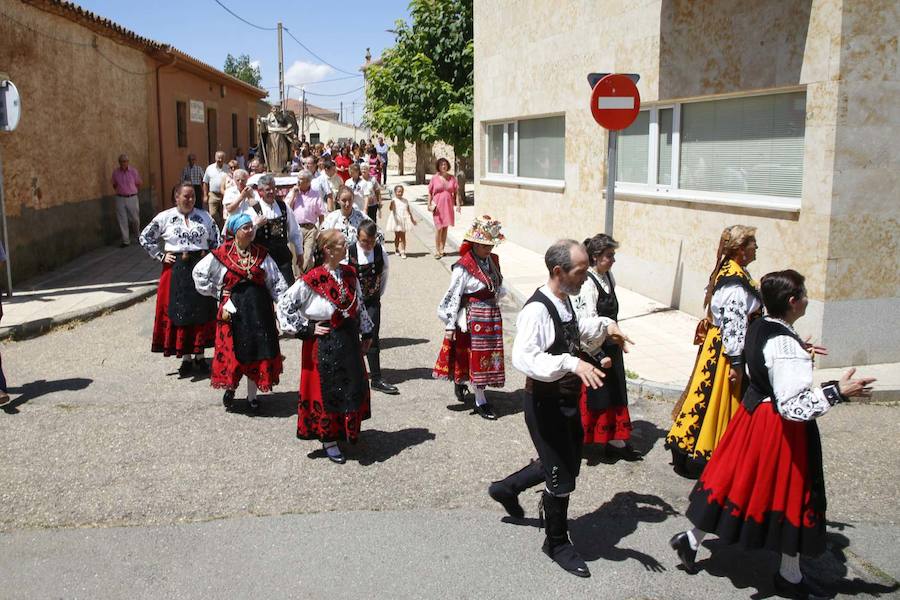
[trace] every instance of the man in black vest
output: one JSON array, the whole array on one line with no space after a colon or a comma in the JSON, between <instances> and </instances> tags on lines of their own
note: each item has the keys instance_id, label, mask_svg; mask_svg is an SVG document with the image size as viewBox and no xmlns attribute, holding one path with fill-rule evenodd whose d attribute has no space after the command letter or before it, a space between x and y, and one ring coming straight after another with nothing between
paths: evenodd
<instances>
[{"instance_id":1,"label":"man in black vest","mask_svg":"<svg viewBox=\"0 0 900 600\"><path fill-rule=\"evenodd\" d=\"M295 280L293 270L294 259L287 243L293 244L297 257L297 266L302 267L303 247L302 237L293 213L282 200L276 198L275 178L267 173L258 179L258 191L262 201L248 210L248 214L253 218L256 231L254 242L265 247L284 277L289 287Z\"/></svg>"},{"instance_id":2,"label":"man in black vest","mask_svg":"<svg viewBox=\"0 0 900 600\"><path fill-rule=\"evenodd\" d=\"M526 303L517 319L512 361L515 368L526 374L525 421L539 457L521 470L490 486L489 493L513 518L523 518L524 512L518 501L518 493L541 482L545 483L540 509L546 521L543 551L566 571L581 577L591 576L587 566L569 539L567 520L569 496L574 490L582 456L583 433L579 405L582 384L597 389L602 385L603 374L600 368L578 357L582 340L606 335L622 344L625 339L616 325L600 318L577 320L569 296L577 294L586 279L589 262L585 247L573 240L561 240L550 246L545 255L545 264L549 272L549 282L537 290Z\"/></svg>"},{"instance_id":3,"label":"man in black vest","mask_svg":"<svg viewBox=\"0 0 900 600\"><path fill-rule=\"evenodd\" d=\"M348 263L357 269L361 289L363 293L365 308L373 323L371 334L371 345L366 354L369 366L371 381L371 388L392 395L398 394L399 390L394 386L383 381L380 366L380 343L381 299L386 289L388 274L388 257L381 244L377 242L378 233L376 224L370 220L365 220L359 225L357 241L348 247Z\"/></svg>"}]
</instances>

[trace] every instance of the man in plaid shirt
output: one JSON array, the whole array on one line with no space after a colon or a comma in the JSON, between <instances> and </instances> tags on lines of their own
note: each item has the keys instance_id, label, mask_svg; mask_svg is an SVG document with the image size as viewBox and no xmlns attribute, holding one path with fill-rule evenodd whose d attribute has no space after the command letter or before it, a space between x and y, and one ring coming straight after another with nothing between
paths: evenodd
<instances>
[{"instance_id":1,"label":"man in plaid shirt","mask_svg":"<svg viewBox=\"0 0 900 600\"><path fill-rule=\"evenodd\" d=\"M183 168L181 182L188 182L193 186L195 194L195 199L202 199L202 182L204 174L204 169L200 166L196 164L196 158L194 154L189 154L187 159L189 164Z\"/></svg>"}]
</instances>

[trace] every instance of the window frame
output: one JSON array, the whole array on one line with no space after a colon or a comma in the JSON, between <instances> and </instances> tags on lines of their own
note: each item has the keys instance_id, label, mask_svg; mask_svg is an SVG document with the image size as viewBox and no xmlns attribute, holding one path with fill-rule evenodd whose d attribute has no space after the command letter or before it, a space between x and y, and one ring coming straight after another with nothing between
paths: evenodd
<instances>
[{"instance_id":1,"label":"window frame","mask_svg":"<svg viewBox=\"0 0 900 600\"><path fill-rule=\"evenodd\" d=\"M188 146L187 108L187 101L176 100L176 143L178 148L187 148Z\"/></svg>"},{"instance_id":2,"label":"window frame","mask_svg":"<svg viewBox=\"0 0 900 600\"><path fill-rule=\"evenodd\" d=\"M715 192L695 190L679 187L680 178L681 132L681 111L684 104L724 100L754 96L806 92L806 89L790 89L771 93L701 98L684 102L664 103L642 106L641 111L650 111L650 121L648 131L648 175L645 183L615 181L616 195L652 198L730 206L738 206L788 212L799 212L803 193L799 197L741 193L737 192ZM658 184L659 130L659 111L663 109L673 109L671 175L672 184ZM804 143L807 134L804 128Z\"/></svg>"},{"instance_id":3,"label":"window frame","mask_svg":"<svg viewBox=\"0 0 900 600\"><path fill-rule=\"evenodd\" d=\"M484 157L482 175L479 182L484 183L560 191L565 190L565 161L562 179L549 179L518 176L519 125L520 121L562 117L565 122L566 112L557 113L543 114L513 119L494 120L482 122L484 137ZM490 127L498 125L503 125L503 139L501 163L503 172L494 172L490 170ZM509 172L510 146L510 137L512 137L513 159L513 172ZM563 139L565 144L565 128ZM512 136L509 135L512 128Z\"/></svg>"}]
</instances>

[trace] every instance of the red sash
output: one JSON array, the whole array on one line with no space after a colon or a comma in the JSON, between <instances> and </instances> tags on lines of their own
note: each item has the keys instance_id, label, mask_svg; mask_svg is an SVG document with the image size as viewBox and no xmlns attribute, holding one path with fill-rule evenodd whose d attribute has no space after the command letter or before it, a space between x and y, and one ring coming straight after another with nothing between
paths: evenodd
<instances>
[{"instance_id":1,"label":"red sash","mask_svg":"<svg viewBox=\"0 0 900 600\"><path fill-rule=\"evenodd\" d=\"M358 304L356 296L357 280L355 270L350 266L341 264L339 267L341 271L344 288L343 292L337 281L324 266L315 267L303 275L302 279L308 286L334 306L335 310L331 317L332 328L338 329L346 318L356 318L358 314Z\"/></svg>"}]
</instances>

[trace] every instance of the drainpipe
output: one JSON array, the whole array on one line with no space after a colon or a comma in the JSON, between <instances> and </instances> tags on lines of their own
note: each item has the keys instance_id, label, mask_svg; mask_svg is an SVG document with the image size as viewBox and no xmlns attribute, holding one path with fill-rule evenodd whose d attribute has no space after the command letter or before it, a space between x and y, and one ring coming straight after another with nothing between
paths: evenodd
<instances>
[{"instance_id":1,"label":"drainpipe","mask_svg":"<svg viewBox=\"0 0 900 600\"><path fill-rule=\"evenodd\" d=\"M167 190L165 189L164 180L165 173L164 166L164 153L162 129L160 82L160 72L161 68L173 66L177 62L177 57L170 53L168 46L163 49L164 54L170 59L168 63L161 63L155 68L156 90L157 130L158 140L159 162L160 173L159 177L160 199L160 205L157 210L164 210L169 202Z\"/></svg>"}]
</instances>

